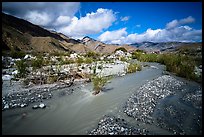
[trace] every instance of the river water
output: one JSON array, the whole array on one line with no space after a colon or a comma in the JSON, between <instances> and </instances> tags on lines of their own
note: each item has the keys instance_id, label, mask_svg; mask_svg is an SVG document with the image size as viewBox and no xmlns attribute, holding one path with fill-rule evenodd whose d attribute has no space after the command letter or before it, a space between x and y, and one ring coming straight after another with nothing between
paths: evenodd
<instances>
[{"instance_id":1,"label":"river water","mask_svg":"<svg viewBox=\"0 0 204 137\"><path fill-rule=\"evenodd\" d=\"M102 117L106 114L110 114L124 118L128 122L133 125L138 123L132 118L125 115L121 110L123 105L130 95L137 90L137 89L148 81L150 81L158 77L163 75L164 66L154 63L148 63L156 67L145 67L142 71L125 75L127 76L113 78L110 83L107 84L104 91L99 94L95 96L92 95L92 83L82 84L84 85L75 86L74 93L70 95L60 96L59 93L68 89L61 89L54 92L53 98L44 102L47 106L46 109L37 109L33 110L31 105L25 108L19 108L8 110L2 112L2 134L30 134L34 135L45 134L49 135L54 134L66 135L67 134L87 134L87 130L88 131L96 127L99 120ZM140 126L146 127L159 134L172 134L172 133L160 128L153 125L149 125L140 123ZM22 117L23 112L27 114L26 117Z\"/></svg>"}]
</instances>

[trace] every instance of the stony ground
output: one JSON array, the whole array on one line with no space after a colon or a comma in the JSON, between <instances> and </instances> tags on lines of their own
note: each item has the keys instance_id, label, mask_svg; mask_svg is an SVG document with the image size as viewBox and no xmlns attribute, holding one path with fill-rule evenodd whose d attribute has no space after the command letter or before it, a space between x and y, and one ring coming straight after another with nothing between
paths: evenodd
<instances>
[{"instance_id":1,"label":"stony ground","mask_svg":"<svg viewBox=\"0 0 204 137\"><path fill-rule=\"evenodd\" d=\"M14 108L21 107L21 108L26 107L30 105L32 105L32 103L38 102L42 102L47 99L51 99L53 96L53 92L57 90L58 89L69 87L69 85L65 84L49 84L45 85L42 85L36 86L29 88L25 89L25 88L18 91L8 93L8 94L2 97L2 111L5 110ZM67 91L62 91L58 93L60 97L61 96L70 95L74 92L74 87L71 87L66 90Z\"/></svg>"},{"instance_id":2,"label":"stony ground","mask_svg":"<svg viewBox=\"0 0 204 137\"><path fill-rule=\"evenodd\" d=\"M136 120L141 121L147 123L152 123L152 118L151 116L158 101L168 96L169 95L174 94L177 89L178 91L182 84L184 83L177 80L170 76L166 75L163 76L158 78L154 80L147 83L141 87L140 87L138 91L129 98L124 107L124 113L125 113L129 116L134 117Z\"/></svg>"},{"instance_id":3,"label":"stony ground","mask_svg":"<svg viewBox=\"0 0 204 137\"><path fill-rule=\"evenodd\" d=\"M123 119L112 116L105 115L103 118L101 118L98 124L97 128L96 128L89 132L89 135L146 135L150 132L147 131L149 130L143 129L136 128L130 125Z\"/></svg>"},{"instance_id":4,"label":"stony ground","mask_svg":"<svg viewBox=\"0 0 204 137\"><path fill-rule=\"evenodd\" d=\"M186 83L176 79L169 75L165 75L148 82L139 88L135 93L131 95L125 103L123 108L123 112L137 121L160 128L164 129L168 131L173 134L184 135L193 135L202 134L202 91L200 87L193 89L187 90L185 89ZM107 135L135 135L158 134L148 129L140 129L131 126L126 123L124 119L117 118L112 116L105 116L98 122L98 127L92 130L89 134L94 135L100 135L98 134Z\"/></svg>"}]
</instances>

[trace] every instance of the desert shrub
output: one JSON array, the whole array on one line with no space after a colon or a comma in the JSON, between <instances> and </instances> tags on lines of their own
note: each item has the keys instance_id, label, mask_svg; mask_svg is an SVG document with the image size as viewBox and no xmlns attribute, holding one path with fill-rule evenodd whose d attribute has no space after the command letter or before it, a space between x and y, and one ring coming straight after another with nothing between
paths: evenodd
<instances>
[{"instance_id":1,"label":"desert shrub","mask_svg":"<svg viewBox=\"0 0 204 137\"><path fill-rule=\"evenodd\" d=\"M192 64L187 62L184 62L178 66L179 70L175 73L179 76L182 77L186 77L188 79L193 79L194 77L194 66Z\"/></svg>"},{"instance_id":2,"label":"desert shrub","mask_svg":"<svg viewBox=\"0 0 204 137\"><path fill-rule=\"evenodd\" d=\"M76 61L77 64L82 64L84 62L83 58L79 57L78 57Z\"/></svg>"},{"instance_id":3,"label":"desert shrub","mask_svg":"<svg viewBox=\"0 0 204 137\"><path fill-rule=\"evenodd\" d=\"M39 55L39 56L36 57L36 59L31 60L31 66L32 66L34 70L42 67L44 62L44 61L43 57Z\"/></svg>"},{"instance_id":4,"label":"desert shrub","mask_svg":"<svg viewBox=\"0 0 204 137\"><path fill-rule=\"evenodd\" d=\"M141 71L142 70L142 66L139 64L137 64L137 71Z\"/></svg>"},{"instance_id":5,"label":"desert shrub","mask_svg":"<svg viewBox=\"0 0 204 137\"><path fill-rule=\"evenodd\" d=\"M136 50L134 51L136 52L145 53L145 51L138 49Z\"/></svg>"},{"instance_id":6,"label":"desert shrub","mask_svg":"<svg viewBox=\"0 0 204 137\"><path fill-rule=\"evenodd\" d=\"M166 65L166 70L174 73L178 76L186 78L190 80L199 81L200 78L198 77L194 74L194 70L196 63L196 59L190 56L180 54L176 54L170 53L172 54L159 54L161 55L153 54L142 54L140 57L140 61L153 62L157 62Z\"/></svg>"},{"instance_id":7,"label":"desert shrub","mask_svg":"<svg viewBox=\"0 0 204 137\"><path fill-rule=\"evenodd\" d=\"M142 55L142 53L140 52L133 52L132 55L132 59L138 59L139 60Z\"/></svg>"},{"instance_id":8,"label":"desert shrub","mask_svg":"<svg viewBox=\"0 0 204 137\"><path fill-rule=\"evenodd\" d=\"M119 50L124 51L122 52L127 52L127 50L123 47L119 47L121 48L117 48L114 52L114 53Z\"/></svg>"},{"instance_id":9,"label":"desert shrub","mask_svg":"<svg viewBox=\"0 0 204 137\"><path fill-rule=\"evenodd\" d=\"M27 75L28 71L28 66L25 60L20 60L15 62L18 72L18 75L17 73L16 77L23 78Z\"/></svg>"},{"instance_id":10,"label":"desert shrub","mask_svg":"<svg viewBox=\"0 0 204 137\"><path fill-rule=\"evenodd\" d=\"M132 63L130 64L129 64L127 69L127 73L132 73L136 72L137 68L137 64L133 63Z\"/></svg>"},{"instance_id":11,"label":"desert shrub","mask_svg":"<svg viewBox=\"0 0 204 137\"><path fill-rule=\"evenodd\" d=\"M98 53L91 51L90 51L86 53L85 56L86 57L90 57L95 59L99 57L100 55Z\"/></svg>"},{"instance_id":12,"label":"desert shrub","mask_svg":"<svg viewBox=\"0 0 204 137\"><path fill-rule=\"evenodd\" d=\"M22 58L27 54L25 52L21 51L19 51L11 50L10 55L12 58Z\"/></svg>"},{"instance_id":13,"label":"desert shrub","mask_svg":"<svg viewBox=\"0 0 204 137\"><path fill-rule=\"evenodd\" d=\"M143 54L139 53L140 55L138 58L138 60L146 62L157 62L157 59L158 55L156 54Z\"/></svg>"},{"instance_id":14,"label":"desert shrub","mask_svg":"<svg viewBox=\"0 0 204 137\"><path fill-rule=\"evenodd\" d=\"M101 92L102 88L107 84L108 80L110 80L111 77L96 76L96 75L92 77L91 80L93 83L93 90L94 90L93 94L95 95Z\"/></svg>"},{"instance_id":15,"label":"desert shrub","mask_svg":"<svg viewBox=\"0 0 204 137\"><path fill-rule=\"evenodd\" d=\"M95 61L91 58L89 57L86 58L82 61L87 64L90 64Z\"/></svg>"},{"instance_id":16,"label":"desert shrub","mask_svg":"<svg viewBox=\"0 0 204 137\"><path fill-rule=\"evenodd\" d=\"M51 84L58 81L57 80L58 77L54 75L51 76L51 75L47 77L47 84Z\"/></svg>"},{"instance_id":17,"label":"desert shrub","mask_svg":"<svg viewBox=\"0 0 204 137\"><path fill-rule=\"evenodd\" d=\"M60 62L61 64L62 65L74 63L74 61L72 60L64 60Z\"/></svg>"},{"instance_id":18,"label":"desert shrub","mask_svg":"<svg viewBox=\"0 0 204 137\"><path fill-rule=\"evenodd\" d=\"M120 61L127 62L127 59L125 57L121 57L120 60Z\"/></svg>"},{"instance_id":19,"label":"desert shrub","mask_svg":"<svg viewBox=\"0 0 204 137\"><path fill-rule=\"evenodd\" d=\"M48 65L52 64L52 60L51 62L50 57L46 58L48 59L44 59L44 65Z\"/></svg>"}]
</instances>

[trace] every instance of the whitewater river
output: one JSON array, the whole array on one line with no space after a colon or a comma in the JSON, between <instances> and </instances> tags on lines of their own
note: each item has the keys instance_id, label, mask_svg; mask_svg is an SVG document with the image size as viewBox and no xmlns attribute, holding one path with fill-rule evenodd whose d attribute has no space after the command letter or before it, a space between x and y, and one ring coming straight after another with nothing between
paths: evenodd
<instances>
[{"instance_id":1,"label":"whitewater river","mask_svg":"<svg viewBox=\"0 0 204 137\"><path fill-rule=\"evenodd\" d=\"M102 117L106 114L110 114L124 118L128 122L133 125L138 123L132 118L121 112L123 105L130 95L134 92L141 86L146 83L158 77L163 75L164 66L153 63L149 63L156 67L145 67L142 71L131 74L128 74L125 76L112 79L110 83L107 84L105 91L96 96L91 95L92 89L92 84L90 83L84 85L80 85L75 88L73 94L64 96L60 96L60 92L66 91L68 89L63 89L55 91L53 98L44 102L48 106L44 109L32 109L32 104L25 108L19 108L3 111L2 112L2 133L5 134L70 134L87 134L87 130L88 131L96 127L99 120ZM141 124L140 127L145 127L158 134L173 134L170 132L153 125ZM22 118L23 113L27 113L26 117Z\"/></svg>"}]
</instances>

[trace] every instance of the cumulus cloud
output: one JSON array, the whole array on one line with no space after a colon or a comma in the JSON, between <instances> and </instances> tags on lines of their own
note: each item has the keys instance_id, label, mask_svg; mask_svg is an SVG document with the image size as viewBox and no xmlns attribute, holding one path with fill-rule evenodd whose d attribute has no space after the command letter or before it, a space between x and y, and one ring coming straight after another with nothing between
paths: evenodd
<instances>
[{"instance_id":1,"label":"cumulus cloud","mask_svg":"<svg viewBox=\"0 0 204 137\"><path fill-rule=\"evenodd\" d=\"M117 44L118 41L120 41L125 38L127 34L126 29L127 28L123 28L115 31L107 31L100 35L98 38L100 41L106 42L114 44Z\"/></svg>"},{"instance_id":2,"label":"cumulus cloud","mask_svg":"<svg viewBox=\"0 0 204 137\"><path fill-rule=\"evenodd\" d=\"M58 31L59 31L69 36L79 37L85 35L91 34L95 34L100 32L104 29L105 29L109 28L116 19L115 15L112 10L100 8L95 12L87 13L86 16L79 18L76 17L76 16L71 19L71 21L70 25L61 28L60 27Z\"/></svg>"},{"instance_id":3,"label":"cumulus cloud","mask_svg":"<svg viewBox=\"0 0 204 137\"><path fill-rule=\"evenodd\" d=\"M168 22L169 27L168 28L160 29L156 29L154 30L150 28L148 29L144 32L140 34L135 33L131 34L128 34L126 30L126 28L124 28L117 30L111 31L107 31L100 35L100 36L97 38L103 42L110 44L132 44L132 43L148 41L153 42L168 42L172 41L183 42L190 42L201 41L202 37L202 30L197 30L190 27L186 25L182 26L180 25L194 22L194 19L191 17L187 17L189 18L182 19L178 21L171 21L170 24Z\"/></svg>"},{"instance_id":4,"label":"cumulus cloud","mask_svg":"<svg viewBox=\"0 0 204 137\"><path fill-rule=\"evenodd\" d=\"M123 17L119 18L122 20L120 21L128 21L130 17L128 16Z\"/></svg>"},{"instance_id":5,"label":"cumulus cloud","mask_svg":"<svg viewBox=\"0 0 204 137\"><path fill-rule=\"evenodd\" d=\"M48 14L44 12L38 13L40 12L35 11L33 12L29 12L25 15L25 19L28 20L33 23L36 24L43 26L46 26L52 21Z\"/></svg>"},{"instance_id":6,"label":"cumulus cloud","mask_svg":"<svg viewBox=\"0 0 204 137\"><path fill-rule=\"evenodd\" d=\"M31 22L34 24L42 26L48 29L53 29L56 31L64 33L66 35L74 37L81 37L90 34L94 34L98 33L111 26L112 24L116 19L115 13L112 10L100 8L95 12L88 13L83 17L78 18L74 15L79 11L80 7L80 3L74 2L3 2L2 5L2 11L9 14L22 18Z\"/></svg>"},{"instance_id":7,"label":"cumulus cloud","mask_svg":"<svg viewBox=\"0 0 204 137\"><path fill-rule=\"evenodd\" d=\"M179 20L174 20L166 24L166 28L169 29L175 28L175 27L186 24L191 23L192 23L196 20L192 17L190 15L189 17L182 19L178 21Z\"/></svg>"},{"instance_id":8,"label":"cumulus cloud","mask_svg":"<svg viewBox=\"0 0 204 137\"><path fill-rule=\"evenodd\" d=\"M80 3L76 2L3 2L2 5L2 11L4 11L4 12L27 20L37 25L42 25L46 27L54 25L53 24L53 22L56 22L55 25L58 24L68 21L68 17L73 17L78 11L80 7Z\"/></svg>"},{"instance_id":9,"label":"cumulus cloud","mask_svg":"<svg viewBox=\"0 0 204 137\"><path fill-rule=\"evenodd\" d=\"M53 25L58 26L64 25L68 25L71 21L71 18L68 16L59 16L56 20Z\"/></svg>"}]
</instances>

